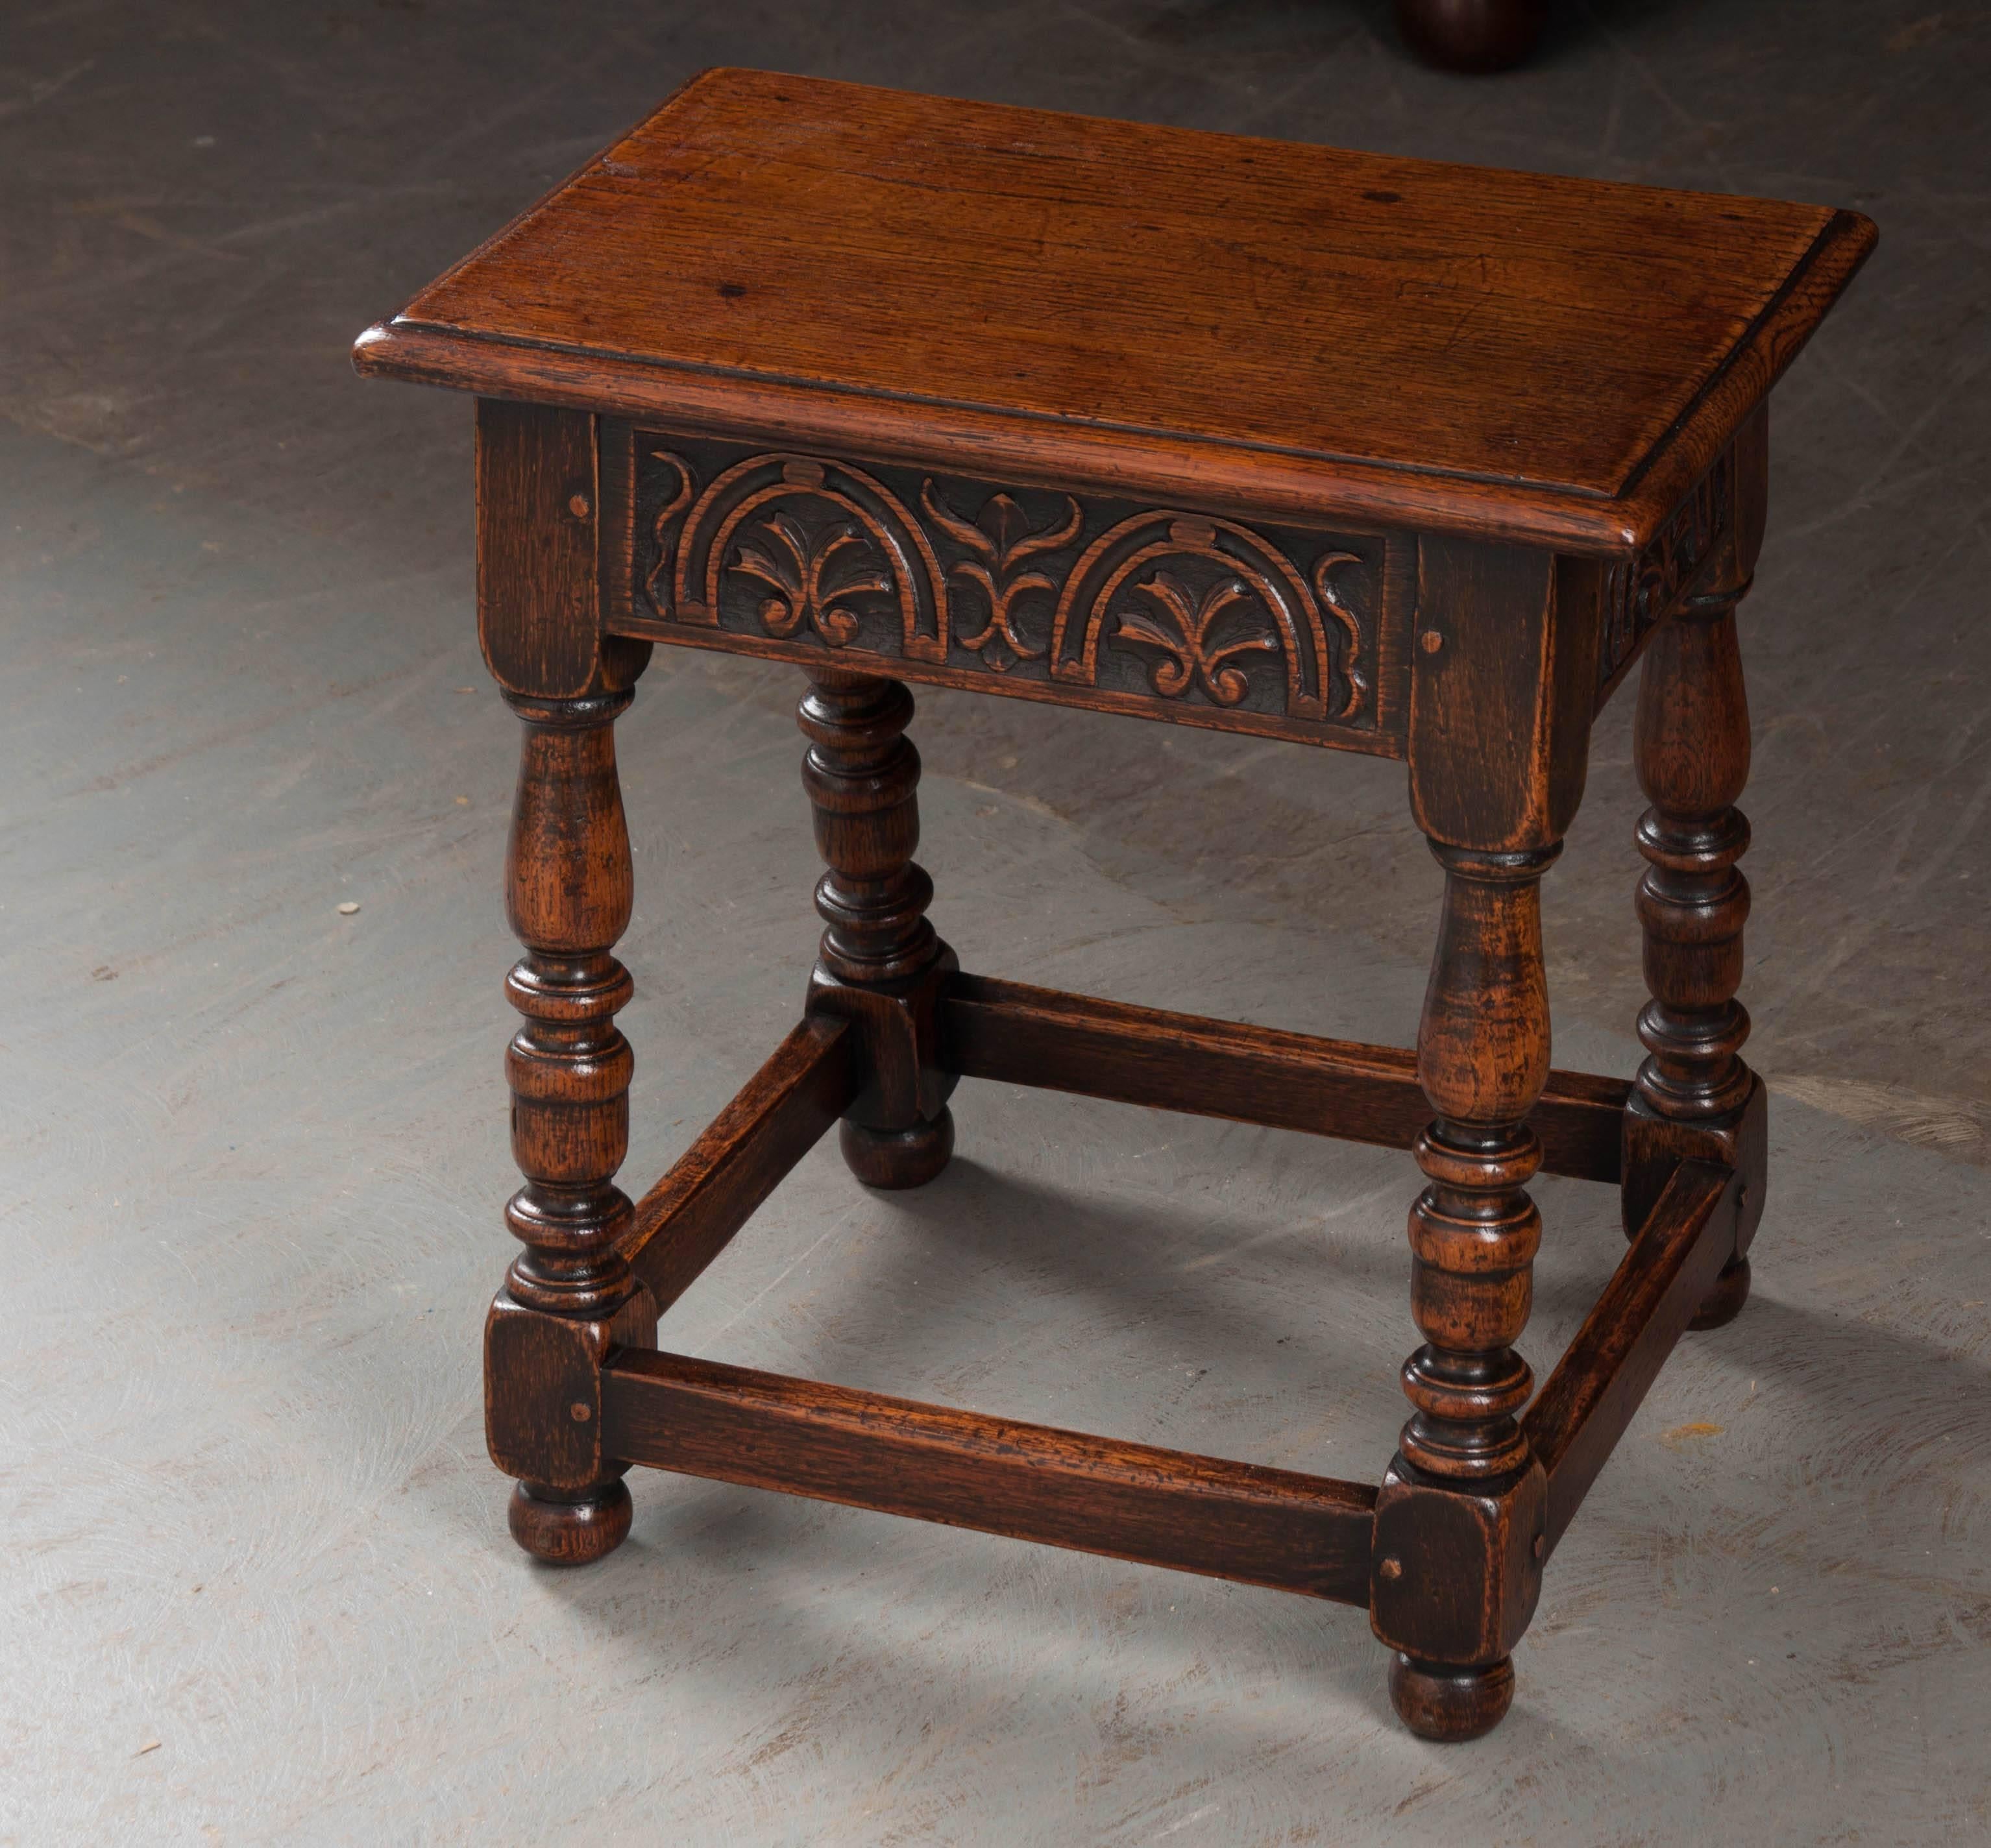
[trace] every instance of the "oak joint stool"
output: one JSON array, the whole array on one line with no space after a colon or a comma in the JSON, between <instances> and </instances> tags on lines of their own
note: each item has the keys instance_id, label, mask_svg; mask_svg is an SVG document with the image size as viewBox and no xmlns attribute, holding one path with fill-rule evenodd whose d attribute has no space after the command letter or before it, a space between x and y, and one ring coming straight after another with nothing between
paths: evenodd
<instances>
[{"instance_id":1,"label":"oak joint stool","mask_svg":"<svg viewBox=\"0 0 1991 1848\"><path fill-rule=\"evenodd\" d=\"M516 1258L487 1325L487 1427L521 1546L547 1561L599 1559L628 1531L634 1463L809 1496L1363 1605L1387 1649L1397 1712L1427 1737L1469 1738L1502 1717L1545 1564L1678 1339L1741 1309L1765 1187L1765 1091L1741 1057L1748 716L1734 618L1765 531L1767 393L1873 247L1873 226L1847 212L1503 172L956 102L748 71L710 71L357 345L359 370L475 393L480 640L524 735L507 871L509 919L526 952L509 976ZM1112 1441L670 1354L658 1322L831 1125L862 1183L911 1188L941 1172L955 1145L951 1096L982 1077L1414 1150L1408 1422L1377 1487ZM1445 884L1415 1053L1113 1004L962 971L927 916L908 680L1398 758ZM683 1158L635 1203L619 1189L632 1053L614 1022L632 985L613 952L633 890L612 729L659 642L798 664L825 930L799 1023ZM1582 795L1591 720L1637 664L1646 1058L1632 1081L1552 1070L1538 893ZM1542 1169L1618 1186L1629 1249L1540 1391L1520 1353L1541 1222L1527 1183Z\"/></svg>"}]
</instances>

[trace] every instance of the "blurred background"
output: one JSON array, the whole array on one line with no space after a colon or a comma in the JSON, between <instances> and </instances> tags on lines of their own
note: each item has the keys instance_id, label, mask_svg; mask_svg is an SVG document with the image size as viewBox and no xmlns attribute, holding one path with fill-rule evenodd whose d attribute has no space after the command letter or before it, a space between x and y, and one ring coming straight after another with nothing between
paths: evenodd
<instances>
[{"instance_id":1,"label":"blurred background","mask_svg":"<svg viewBox=\"0 0 1991 1848\"><path fill-rule=\"evenodd\" d=\"M1390 9L1339 0L527 5L518 0L15 0L0 19L0 1842L1915 1842L1991 1827L1991 5L1928 0L1581 0L1497 75L1431 68L1406 48ZM516 732L476 656L468 403L445 394L361 383L346 358L353 337L712 63L1418 155L1855 207L1874 216L1881 250L1779 390L1771 417L1772 519L1743 628L1754 717L1749 1057L1768 1076L1775 1122L1755 1295L1737 1323L1683 1346L1561 1549L1529 1637L1516 1709L1489 1740L1442 1753L1390 1719L1381 1652L1356 1612L715 1485L645 1475L632 1541L601 1567L564 1578L532 1568L505 1534L505 1485L482 1455L478 1329L509 1253L500 988L514 951L499 906ZM1407 1158L992 1087L955 1100L961 1159L917 1196L862 1196L827 1144L809 1157L668 1326L687 1351L1147 1441L1370 1479L1401 1418ZM1414 1036L1439 880L1410 825L1400 766L1144 724L918 693L933 916L967 967L1119 999L1406 1043ZM798 772L797 676L744 661L661 648L619 730L637 861L635 1138L625 1184L638 1191L759 1063L799 1009L816 866ZM1596 730L1589 791L1544 892L1558 1064L1629 1073L1642 996L1629 698ZM1543 1374L1618 1259L1615 1202L1577 1183L1547 1183L1537 1320L1523 1345ZM1156 264L1152 286L1222 290Z\"/></svg>"}]
</instances>

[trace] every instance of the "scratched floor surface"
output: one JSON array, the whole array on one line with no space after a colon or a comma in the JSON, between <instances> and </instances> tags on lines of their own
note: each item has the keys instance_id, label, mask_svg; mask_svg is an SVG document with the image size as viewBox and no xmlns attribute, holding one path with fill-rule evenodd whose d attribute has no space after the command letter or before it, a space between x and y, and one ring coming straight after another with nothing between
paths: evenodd
<instances>
[{"instance_id":1,"label":"scratched floor surface","mask_svg":"<svg viewBox=\"0 0 1991 1848\"><path fill-rule=\"evenodd\" d=\"M1575 9L1534 67L1489 83L1408 65L1378 4L22 4L0 22L0 1843L1880 1843L1978 1839L1991 1829L1991 8L1928 0L1644 0ZM498 889L515 730L484 681L470 622L468 419L439 396L360 384L350 339L694 69L740 63L1499 164L1856 205L1884 230L1881 252L1779 400L1771 539L1744 625L1755 716L1752 1053L1776 1093L1757 1295L1731 1328L1690 1339L1660 1381L1554 1564L1505 1726L1475 1745L1438 1750L1388 1714L1380 1655L1360 1612L720 1486L643 1475L632 1540L601 1568L562 1577L529 1567L481 1448L478 1329L507 1252ZM1390 1154L985 1086L957 1099L960 1159L921 1196L866 1196L819 1149L676 1312L672 1344L694 1353L1181 1447L1373 1479L1401 1416L1410 1162ZM920 698L934 915L965 964L990 972L1234 1017L1402 1042L1414 1032L1438 878L1405 815L1401 770L939 693ZM790 676L662 650L621 730L640 892L630 1180L646 1183L785 1029L813 937ZM1625 711L1600 723L1586 808L1547 890L1558 1062L1629 1071L1639 798ZM1546 1183L1537 1319L1523 1344L1544 1370L1616 1261L1609 1196Z\"/></svg>"}]
</instances>

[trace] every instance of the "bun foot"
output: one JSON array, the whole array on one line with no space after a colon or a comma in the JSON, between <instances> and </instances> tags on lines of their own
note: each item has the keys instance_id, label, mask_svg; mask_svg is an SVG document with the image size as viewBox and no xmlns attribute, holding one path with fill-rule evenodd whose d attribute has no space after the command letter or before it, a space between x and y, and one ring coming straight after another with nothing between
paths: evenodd
<instances>
[{"instance_id":1,"label":"bun foot","mask_svg":"<svg viewBox=\"0 0 1991 1848\"><path fill-rule=\"evenodd\" d=\"M508 1519L511 1533L519 1547L536 1558L555 1565L581 1565L593 1563L611 1552L628 1535L632 1522L632 1500L625 1484L618 1479L570 1499L558 1491L518 1482L510 1501Z\"/></svg>"},{"instance_id":2,"label":"bun foot","mask_svg":"<svg viewBox=\"0 0 1991 1848\"><path fill-rule=\"evenodd\" d=\"M1482 1668L1421 1663L1399 1652L1393 1656L1389 1672L1389 1690L1394 1710L1410 1731L1421 1737L1442 1743L1475 1739L1490 1731L1507 1713L1514 1696L1515 1676L1510 1657Z\"/></svg>"},{"instance_id":3,"label":"bun foot","mask_svg":"<svg viewBox=\"0 0 1991 1848\"><path fill-rule=\"evenodd\" d=\"M842 1152L849 1170L864 1186L882 1189L906 1189L920 1186L937 1177L947 1166L954 1149L954 1127L951 1111L944 1106L938 1117L900 1132L879 1131L846 1120L840 1124L839 1139Z\"/></svg>"},{"instance_id":4,"label":"bun foot","mask_svg":"<svg viewBox=\"0 0 1991 1848\"><path fill-rule=\"evenodd\" d=\"M1444 68L1468 73L1487 73L1507 69L1520 63L1532 50L1546 23L1547 0L1395 0L1398 28L1414 50L1425 61Z\"/></svg>"},{"instance_id":5,"label":"bun foot","mask_svg":"<svg viewBox=\"0 0 1991 1848\"><path fill-rule=\"evenodd\" d=\"M1720 1327L1734 1320L1744 1305L1751 1288L1751 1268L1746 1257L1732 1264L1721 1272L1713 1290L1702 1302L1688 1326L1693 1330L1706 1330Z\"/></svg>"}]
</instances>

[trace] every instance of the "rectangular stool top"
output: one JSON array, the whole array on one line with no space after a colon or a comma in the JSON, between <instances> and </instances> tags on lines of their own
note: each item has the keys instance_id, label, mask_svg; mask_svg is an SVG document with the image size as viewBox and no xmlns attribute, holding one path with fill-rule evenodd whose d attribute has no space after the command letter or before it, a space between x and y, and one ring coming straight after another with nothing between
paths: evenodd
<instances>
[{"instance_id":1,"label":"rectangular stool top","mask_svg":"<svg viewBox=\"0 0 1991 1848\"><path fill-rule=\"evenodd\" d=\"M1297 517L1346 517L1612 554L1644 545L1795 354L1876 241L1870 221L1843 210L1467 167L980 104L747 70L713 70L693 80L645 121L359 342L360 370L719 432Z\"/></svg>"}]
</instances>

